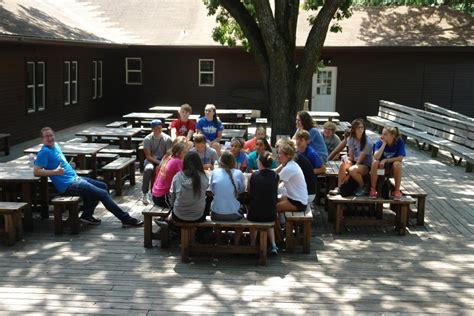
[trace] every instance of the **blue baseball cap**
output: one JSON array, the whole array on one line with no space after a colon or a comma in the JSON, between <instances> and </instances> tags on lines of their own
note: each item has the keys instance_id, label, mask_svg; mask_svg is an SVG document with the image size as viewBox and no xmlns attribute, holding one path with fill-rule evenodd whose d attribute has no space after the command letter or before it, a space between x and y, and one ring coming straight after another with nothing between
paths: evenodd
<instances>
[{"instance_id":1,"label":"blue baseball cap","mask_svg":"<svg viewBox=\"0 0 474 316\"><path fill-rule=\"evenodd\" d=\"M151 127L159 126L162 125L162 121L158 119L154 119L156 120L152 120L150 124L151 124Z\"/></svg>"}]
</instances>

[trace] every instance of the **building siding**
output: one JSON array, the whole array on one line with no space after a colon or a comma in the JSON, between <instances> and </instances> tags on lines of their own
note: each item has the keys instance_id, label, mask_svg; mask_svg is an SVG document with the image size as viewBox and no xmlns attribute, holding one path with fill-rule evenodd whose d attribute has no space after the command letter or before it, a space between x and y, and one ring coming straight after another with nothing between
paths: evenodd
<instances>
[{"instance_id":1,"label":"building siding","mask_svg":"<svg viewBox=\"0 0 474 316\"><path fill-rule=\"evenodd\" d=\"M12 144L36 137L39 129L46 125L59 129L106 115L118 116L133 111L145 111L153 105L178 105L187 102L193 107L195 113L202 113L206 103L214 103L219 108L260 108L263 115L269 116L266 100L263 93L260 74L252 55L238 48L107 47L0 43L0 132L12 133ZM354 49L324 49L323 58L332 61L330 65L338 67L336 108L344 121L377 114L379 100L384 99L421 109L424 102L431 102L474 117L474 58L472 52L426 49ZM30 114L26 114L26 60L46 61L46 111ZM77 60L79 64L79 97L78 104L64 107L63 102L63 60ZM215 59L215 87L198 87L198 59ZM126 57L142 57L142 85L125 85L125 61ZM103 59L103 99L92 101L91 63L93 59Z\"/></svg>"}]
</instances>

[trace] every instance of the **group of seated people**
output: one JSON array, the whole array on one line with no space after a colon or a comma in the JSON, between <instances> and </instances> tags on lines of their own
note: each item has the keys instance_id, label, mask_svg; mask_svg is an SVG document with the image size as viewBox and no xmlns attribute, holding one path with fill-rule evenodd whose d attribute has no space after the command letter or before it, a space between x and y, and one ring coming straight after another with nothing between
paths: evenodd
<instances>
[{"instance_id":1,"label":"group of seated people","mask_svg":"<svg viewBox=\"0 0 474 316\"><path fill-rule=\"evenodd\" d=\"M170 136L162 131L163 123L158 120L151 121L152 131L144 140L145 166L143 176L143 204L150 204L149 191L151 185L151 199L155 205L172 209L169 222L202 222L209 214L213 220L234 221L244 217L243 213L247 213L247 220L265 222L274 221L282 211L305 211L315 197L317 175L325 172L326 160L338 159L342 149L348 146L348 154L343 156L338 179L338 187L352 178L359 184L356 195L367 194L363 177L371 172L370 198L376 197L377 170L381 167L394 174L396 183L393 198L400 198L401 161L405 155L404 144L396 129L386 128L373 147L365 132L365 123L361 120L354 120L349 133L341 141L335 133L336 125L330 121L323 125L323 132L315 127L309 112L299 111L296 118L296 131L292 139L279 139L275 145L276 158L263 128L257 128L254 138L245 142L237 138L231 140L230 147L223 150L221 142L223 127L221 121L217 118L215 105L209 104L205 107L205 115L196 122L188 118L193 109L186 103L179 109L179 117L170 124ZM78 176L54 141L54 132L49 128L45 128L40 132L44 144L35 163L35 175L50 176L59 192L68 195L81 195L84 199L84 210L80 219L91 224L97 224L101 221L93 216L93 212L99 201L103 201L104 206L121 220L124 226L140 226L142 222L131 217L113 202L107 191L107 186L102 182ZM270 244L270 253L277 254L274 230L270 229L268 233ZM248 193L248 202L243 205L241 195L244 191ZM234 241L238 245L241 232L235 232Z\"/></svg>"}]
</instances>

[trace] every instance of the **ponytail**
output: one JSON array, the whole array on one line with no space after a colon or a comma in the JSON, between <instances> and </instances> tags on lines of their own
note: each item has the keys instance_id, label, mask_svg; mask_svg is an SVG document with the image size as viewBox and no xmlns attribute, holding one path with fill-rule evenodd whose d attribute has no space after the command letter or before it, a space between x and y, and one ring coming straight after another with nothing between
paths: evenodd
<instances>
[{"instance_id":1,"label":"ponytail","mask_svg":"<svg viewBox=\"0 0 474 316\"><path fill-rule=\"evenodd\" d=\"M237 199L238 195L238 191L232 173L232 169L235 168L235 160L234 156L230 153L228 152L224 152L221 157L220 159L220 163L221 167L228 175L234 189L234 195Z\"/></svg>"}]
</instances>

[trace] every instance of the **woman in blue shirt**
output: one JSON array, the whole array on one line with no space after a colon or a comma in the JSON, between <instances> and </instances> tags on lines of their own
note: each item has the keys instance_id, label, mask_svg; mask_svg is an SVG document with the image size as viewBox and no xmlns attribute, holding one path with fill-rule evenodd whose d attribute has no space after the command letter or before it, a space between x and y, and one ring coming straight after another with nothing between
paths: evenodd
<instances>
[{"instance_id":1,"label":"woman in blue shirt","mask_svg":"<svg viewBox=\"0 0 474 316\"><path fill-rule=\"evenodd\" d=\"M221 148L220 141L222 137L223 126L221 121L217 118L216 111L216 107L212 104L207 104L205 108L205 116L199 119L196 126L197 133L202 133L210 144L211 147L215 149L219 157L221 156Z\"/></svg>"},{"instance_id":2,"label":"woman in blue shirt","mask_svg":"<svg viewBox=\"0 0 474 316\"><path fill-rule=\"evenodd\" d=\"M258 167L257 160L259 156L266 152L272 153L272 149L266 138L258 138L257 137L255 150L248 155L247 160L247 170L250 172L254 170L258 170L259 168ZM276 160L272 160L271 164L270 169L274 169L278 166Z\"/></svg>"},{"instance_id":3,"label":"woman in blue shirt","mask_svg":"<svg viewBox=\"0 0 474 316\"><path fill-rule=\"evenodd\" d=\"M376 141L374 151L374 160L371 167L371 186L369 196L371 198L377 198L377 193L376 188L378 176L377 171L379 169L385 169L385 173L393 174L395 181L395 187L392 195L395 200L399 200L401 197L400 188L402 172L402 159L406 156L405 145L401 138L397 127L385 127L380 138Z\"/></svg>"},{"instance_id":4,"label":"woman in blue shirt","mask_svg":"<svg viewBox=\"0 0 474 316\"><path fill-rule=\"evenodd\" d=\"M328 153L326 145L324 141L324 138L320 130L314 127L313 119L307 111L301 111L297 113L296 122L296 126L297 130L295 133L301 130L305 130L309 132L311 140L310 144L320 156L322 161L326 162L328 157ZM295 136L292 137L295 139Z\"/></svg>"}]
</instances>

